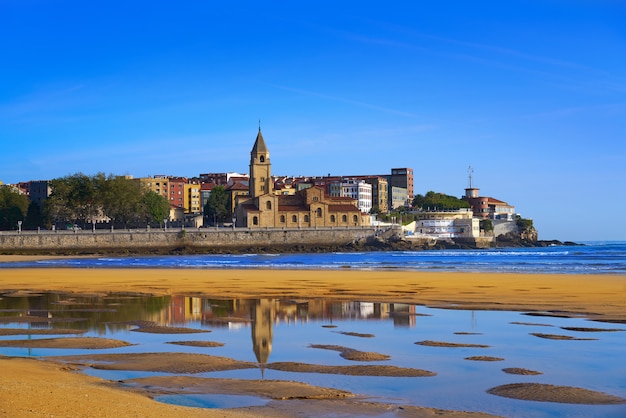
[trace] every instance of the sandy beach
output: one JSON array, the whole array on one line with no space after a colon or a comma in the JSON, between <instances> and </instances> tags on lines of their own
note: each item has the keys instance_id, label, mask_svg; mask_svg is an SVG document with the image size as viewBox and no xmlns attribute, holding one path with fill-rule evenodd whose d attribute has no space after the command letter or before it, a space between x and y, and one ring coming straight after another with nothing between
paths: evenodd
<instances>
[{"instance_id":1,"label":"sandy beach","mask_svg":"<svg viewBox=\"0 0 626 418\"><path fill-rule=\"evenodd\" d=\"M229 299L237 298L325 299L422 304L429 307L482 310L511 310L552 313L582 317L609 323L626 323L626 277L603 275L572 275L408 272L404 271L357 271L353 270L329 271L166 269L73 269L69 268L13 269L0 269L0 293L5 295L17 292L59 292L93 294L124 293L158 295L190 295ZM112 383L76 373L61 363L14 358L0 358L3 375L0 396L0 414L7 416L93 416L93 411L107 411L97 416L293 416L306 400L245 410L205 410L167 405L152 401L147 394L124 390ZM323 415L328 402L333 398L332 411L344 410L348 413L392 413L398 416L434 416L437 410L413 407L400 410L393 406L361 403L355 404L335 393L306 405L312 415ZM0 262L23 259L18 256L2 256ZM455 412L456 416L487 416L482 414Z\"/></svg>"}]
</instances>

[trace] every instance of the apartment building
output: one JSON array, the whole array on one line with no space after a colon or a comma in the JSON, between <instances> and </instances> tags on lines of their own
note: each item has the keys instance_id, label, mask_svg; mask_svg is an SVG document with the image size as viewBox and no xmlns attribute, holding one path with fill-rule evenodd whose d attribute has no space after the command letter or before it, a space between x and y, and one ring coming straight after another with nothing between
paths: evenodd
<instances>
[{"instance_id":1,"label":"apartment building","mask_svg":"<svg viewBox=\"0 0 626 418\"><path fill-rule=\"evenodd\" d=\"M361 212L370 213L372 206L372 185L362 180L352 179L333 180L327 184L328 195L332 197L347 197L357 201L357 206Z\"/></svg>"}]
</instances>

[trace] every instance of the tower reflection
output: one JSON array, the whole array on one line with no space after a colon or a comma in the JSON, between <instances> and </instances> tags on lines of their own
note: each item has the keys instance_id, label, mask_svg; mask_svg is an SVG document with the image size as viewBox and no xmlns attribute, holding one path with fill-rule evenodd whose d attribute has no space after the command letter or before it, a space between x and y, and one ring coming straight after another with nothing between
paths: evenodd
<instances>
[{"instance_id":1,"label":"tower reflection","mask_svg":"<svg viewBox=\"0 0 626 418\"><path fill-rule=\"evenodd\" d=\"M257 299L250 307L250 316L252 321L251 332L253 348L257 361L261 368L262 378L264 374L264 368L267 363L272 350L273 330L273 323L276 311L274 299Z\"/></svg>"}]
</instances>

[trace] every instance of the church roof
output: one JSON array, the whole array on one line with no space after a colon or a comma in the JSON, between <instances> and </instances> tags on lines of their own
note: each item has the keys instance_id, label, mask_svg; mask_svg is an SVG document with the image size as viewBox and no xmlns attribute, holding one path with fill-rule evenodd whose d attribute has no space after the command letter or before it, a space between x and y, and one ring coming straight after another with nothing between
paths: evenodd
<instances>
[{"instance_id":1,"label":"church roof","mask_svg":"<svg viewBox=\"0 0 626 418\"><path fill-rule=\"evenodd\" d=\"M331 212L360 212L360 211L356 206L347 204L334 204L328 206L328 211Z\"/></svg>"},{"instance_id":2,"label":"church roof","mask_svg":"<svg viewBox=\"0 0 626 418\"><path fill-rule=\"evenodd\" d=\"M255 141L252 151L252 153L268 153L268 150L266 145L260 128L259 129L258 134Z\"/></svg>"}]
</instances>

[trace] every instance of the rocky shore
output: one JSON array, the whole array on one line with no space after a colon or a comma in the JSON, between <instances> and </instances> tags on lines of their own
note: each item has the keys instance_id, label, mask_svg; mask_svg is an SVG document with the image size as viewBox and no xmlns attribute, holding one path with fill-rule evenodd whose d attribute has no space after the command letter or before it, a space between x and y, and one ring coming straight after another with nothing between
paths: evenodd
<instances>
[{"instance_id":1,"label":"rocky shore","mask_svg":"<svg viewBox=\"0 0 626 418\"><path fill-rule=\"evenodd\" d=\"M468 250L482 248L465 241L444 240L419 241L394 237L387 238L375 237L370 237L343 244L325 245L304 243L293 245L285 245L281 244L257 246L251 245L232 246L225 248L203 248L190 245L168 246L144 248L120 248L114 249L108 248L86 249L46 249L38 250L34 249L24 250L0 251L0 255L45 255L68 256L117 255L182 255L205 254L245 254L262 253L267 254L290 253L358 252L377 251L419 251L453 249L464 249ZM514 234L499 236L488 248L499 248L565 246L578 246L582 244L569 241L549 240L525 240Z\"/></svg>"}]
</instances>

